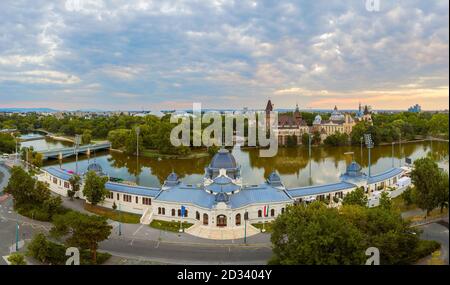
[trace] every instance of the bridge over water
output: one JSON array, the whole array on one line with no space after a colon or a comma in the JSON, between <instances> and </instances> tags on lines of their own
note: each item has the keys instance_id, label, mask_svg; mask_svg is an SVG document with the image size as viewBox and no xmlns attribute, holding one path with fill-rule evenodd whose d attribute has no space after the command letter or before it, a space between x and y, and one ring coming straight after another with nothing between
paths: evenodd
<instances>
[{"instance_id":1,"label":"bridge over water","mask_svg":"<svg viewBox=\"0 0 450 285\"><path fill-rule=\"evenodd\" d=\"M43 159L56 158L56 159L60 158L64 158L76 155L76 153L81 154L87 154L89 155L91 151L110 149L111 147L111 143L109 142L103 142L105 143L92 144L80 146L76 149L75 147L70 147L55 149L40 151L38 152L43 155Z\"/></svg>"}]
</instances>

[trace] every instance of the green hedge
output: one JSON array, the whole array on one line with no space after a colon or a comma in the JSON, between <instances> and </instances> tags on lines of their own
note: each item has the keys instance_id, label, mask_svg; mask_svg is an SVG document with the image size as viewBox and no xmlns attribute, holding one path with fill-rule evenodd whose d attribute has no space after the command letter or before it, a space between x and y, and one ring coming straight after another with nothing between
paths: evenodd
<instances>
[{"instance_id":1,"label":"green hedge","mask_svg":"<svg viewBox=\"0 0 450 285\"><path fill-rule=\"evenodd\" d=\"M66 261L69 258L65 255L66 251L66 246L50 241L42 234L36 235L31 242L27 247L27 252L26 254L45 264L60 265L65 265ZM91 255L90 251L86 249L82 249L80 252L80 265L92 265ZM108 260L111 256L109 253L97 252L97 264L102 264Z\"/></svg>"},{"instance_id":2,"label":"green hedge","mask_svg":"<svg viewBox=\"0 0 450 285\"><path fill-rule=\"evenodd\" d=\"M23 205L17 205L15 206L15 210L21 215L35 220L49 222L52 220L53 215L52 215L45 210L40 207L36 205L25 204ZM60 207L55 214L64 214L72 210L62 207Z\"/></svg>"},{"instance_id":3,"label":"green hedge","mask_svg":"<svg viewBox=\"0 0 450 285\"><path fill-rule=\"evenodd\" d=\"M167 221L158 220L154 220L150 223L150 227L151 227L162 230L174 232L179 232L180 226L180 222L172 221L171 222ZM186 229L192 226L193 225L192 223L184 222L182 224L183 229Z\"/></svg>"},{"instance_id":4,"label":"green hedge","mask_svg":"<svg viewBox=\"0 0 450 285\"><path fill-rule=\"evenodd\" d=\"M437 241L429 240L421 240L420 239L419 244L416 248L412 253L413 257L412 259L417 261L428 256L434 252L440 249L441 245Z\"/></svg>"},{"instance_id":5,"label":"green hedge","mask_svg":"<svg viewBox=\"0 0 450 285\"><path fill-rule=\"evenodd\" d=\"M112 220L117 221L124 223L135 224L139 224L141 216L136 214L124 212L103 207L97 206L95 206L91 204L86 203L84 208L88 211L97 215L105 217Z\"/></svg>"}]
</instances>

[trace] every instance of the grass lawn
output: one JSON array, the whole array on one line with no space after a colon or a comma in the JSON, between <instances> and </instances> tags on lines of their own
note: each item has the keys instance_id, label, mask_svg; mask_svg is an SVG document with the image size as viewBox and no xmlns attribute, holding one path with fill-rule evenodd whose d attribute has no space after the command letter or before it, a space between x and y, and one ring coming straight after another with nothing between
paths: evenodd
<instances>
[{"instance_id":1,"label":"grass lawn","mask_svg":"<svg viewBox=\"0 0 450 285\"><path fill-rule=\"evenodd\" d=\"M266 231L266 233L271 233L273 229L272 224L271 222L267 222L264 224L264 228ZM262 228L263 230L263 223L255 223L251 225L255 227L256 228L261 230Z\"/></svg>"},{"instance_id":2,"label":"grass lawn","mask_svg":"<svg viewBox=\"0 0 450 285\"><path fill-rule=\"evenodd\" d=\"M123 223L136 224L140 223L140 220L141 216L136 214L128 213L124 212L120 212L116 210L106 208L98 206L96 206L86 203L84 208L88 211L95 214L105 217L112 220L121 222Z\"/></svg>"},{"instance_id":3,"label":"grass lawn","mask_svg":"<svg viewBox=\"0 0 450 285\"><path fill-rule=\"evenodd\" d=\"M443 209L443 210L442 214L440 208L437 208L430 212L430 213L426 218L427 220L436 218L443 217L448 215L448 208ZM420 215L416 216L408 217L406 220L413 222L417 222L425 220L425 216L423 215Z\"/></svg>"},{"instance_id":4,"label":"grass lawn","mask_svg":"<svg viewBox=\"0 0 450 285\"><path fill-rule=\"evenodd\" d=\"M150 224L149 226L157 229L174 232L179 232L180 226L180 222L173 222L158 220L153 220ZM193 225L192 223L184 222L182 224L183 229L186 229L192 226Z\"/></svg>"},{"instance_id":5,"label":"grass lawn","mask_svg":"<svg viewBox=\"0 0 450 285\"><path fill-rule=\"evenodd\" d=\"M401 195L392 199L391 198L393 208L397 209L401 212L404 212L412 210L417 209L417 206L414 204L410 205L406 205L405 201L404 200Z\"/></svg>"}]
</instances>

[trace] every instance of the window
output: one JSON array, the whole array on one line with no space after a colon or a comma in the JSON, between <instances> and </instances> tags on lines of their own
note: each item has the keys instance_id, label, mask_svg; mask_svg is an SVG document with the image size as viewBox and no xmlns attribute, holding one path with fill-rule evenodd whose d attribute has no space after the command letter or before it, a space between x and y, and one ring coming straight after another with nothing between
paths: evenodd
<instances>
[{"instance_id":1,"label":"window","mask_svg":"<svg viewBox=\"0 0 450 285\"><path fill-rule=\"evenodd\" d=\"M70 188L70 183L65 181L64 183L64 187L68 189Z\"/></svg>"},{"instance_id":2,"label":"window","mask_svg":"<svg viewBox=\"0 0 450 285\"><path fill-rule=\"evenodd\" d=\"M108 192L106 196L108 199L113 199L113 196L114 198L113 192Z\"/></svg>"},{"instance_id":3,"label":"window","mask_svg":"<svg viewBox=\"0 0 450 285\"><path fill-rule=\"evenodd\" d=\"M197 210L196 212L196 219L199 220L200 220L200 214Z\"/></svg>"},{"instance_id":4,"label":"window","mask_svg":"<svg viewBox=\"0 0 450 285\"><path fill-rule=\"evenodd\" d=\"M158 207L158 213L160 216L161 212L162 214L161 207Z\"/></svg>"},{"instance_id":5,"label":"window","mask_svg":"<svg viewBox=\"0 0 450 285\"><path fill-rule=\"evenodd\" d=\"M245 212L244 217L245 220L248 220L249 218L249 213L247 212Z\"/></svg>"},{"instance_id":6,"label":"window","mask_svg":"<svg viewBox=\"0 0 450 285\"><path fill-rule=\"evenodd\" d=\"M189 210L185 209L185 211L184 215L185 213L184 217L188 217L188 211Z\"/></svg>"},{"instance_id":7,"label":"window","mask_svg":"<svg viewBox=\"0 0 450 285\"><path fill-rule=\"evenodd\" d=\"M172 209L171 214L173 216L175 216L175 209Z\"/></svg>"},{"instance_id":8,"label":"window","mask_svg":"<svg viewBox=\"0 0 450 285\"><path fill-rule=\"evenodd\" d=\"M151 205L151 198L149 198L143 197L142 200L142 204L147 205Z\"/></svg>"},{"instance_id":9,"label":"window","mask_svg":"<svg viewBox=\"0 0 450 285\"><path fill-rule=\"evenodd\" d=\"M282 208L281 211L282 215L284 213L285 209L286 208Z\"/></svg>"},{"instance_id":10,"label":"window","mask_svg":"<svg viewBox=\"0 0 450 285\"><path fill-rule=\"evenodd\" d=\"M178 209L177 213L178 211L178 216L181 217L181 209Z\"/></svg>"},{"instance_id":11,"label":"window","mask_svg":"<svg viewBox=\"0 0 450 285\"><path fill-rule=\"evenodd\" d=\"M203 214L203 225L208 225L209 219L208 220L208 216L205 212L205 214Z\"/></svg>"},{"instance_id":12,"label":"window","mask_svg":"<svg viewBox=\"0 0 450 285\"><path fill-rule=\"evenodd\" d=\"M119 199L120 201L120 196L118 192L116 196L118 201Z\"/></svg>"},{"instance_id":13,"label":"window","mask_svg":"<svg viewBox=\"0 0 450 285\"><path fill-rule=\"evenodd\" d=\"M235 222L236 226L240 226L241 224L241 214L237 214L235 218Z\"/></svg>"},{"instance_id":14,"label":"window","mask_svg":"<svg viewBox=\"0 0 450 285\"><path fill-rule=\"evenodd\" d=\"M57 178L53 177L53 183L56 184L58 183Z\"/></svg>"},{"instance_id":15,"label":"window","mask_svg":"<svg viewBox=\"0 0 450 285\"><path fill-rule=\"evenodd\" d=\"M162 208L162 215L165 215L165 208Z\"/></svg>"},{"instance_id":16,"label":"window","mask_svg":"<svg viewBox=\"0 0 450 285\"><path fill-rule=\"evenodd\" d=\"M262 210L258 210L258 216L259 218L262 217Z\"/></svg>"},{"instance_id":17,"label":"window","mask_svg":"<svg viewBox=\"0 0 450 285\"><path fill-rule=\"evenodd\" d=\"M126 202L131 202L132 198L132 197L133 196L129 195L124 194L123 196L123 200Z\"/></svg>"},{"instance_id":18,"label":"window","mask_svg":"<svg viewBox=\"0 0 450 285\"><path fill-rule=\"evenodd\" d=\"M275 215L275 210L273 209L271 209L271 217L274 217Z\"/></svg>"},{"instance_id":19,"label":"window","mask_svg":"<svg viewBox=\"0 0 450 285\"><path fill-rule=\"evenodd\" d=\"M135 200L136 204L140 203L138 202L139 200L137 195L135 198Z\"/></svg>"}]
</instances>

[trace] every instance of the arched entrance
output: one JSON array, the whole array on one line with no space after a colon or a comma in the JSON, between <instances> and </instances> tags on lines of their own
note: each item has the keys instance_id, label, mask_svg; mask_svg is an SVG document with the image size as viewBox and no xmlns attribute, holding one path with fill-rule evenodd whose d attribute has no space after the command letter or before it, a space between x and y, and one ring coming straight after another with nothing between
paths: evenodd
<instances>
[{"instance_id":1,"label":"arched entrance","mask_svg":"<svg viewBox=\"0 0 450 285\"><path fill-rule=\"evenodd\" d=\"M220 227L226 227L227 225L227 217L224 215L218 215L217 218L217 226Z\"/></svg>"}]
</instances>

